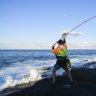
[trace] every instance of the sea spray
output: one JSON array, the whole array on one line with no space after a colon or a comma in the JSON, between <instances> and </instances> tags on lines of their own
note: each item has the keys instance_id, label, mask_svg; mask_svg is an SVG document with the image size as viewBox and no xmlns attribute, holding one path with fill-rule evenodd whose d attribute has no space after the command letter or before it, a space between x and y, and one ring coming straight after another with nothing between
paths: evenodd
<instances>
[{"instance_id":1,"label":"sea spray","mask_svg":"<svg viewBox=\"0 0 96 96\"><path fill-rule=\"evenodd\" d=\"M28 82L34 82L34 83L39 80L42 79L39 71L38 71L30 66L30 69L25 71L27 72L25 73L21 73L24 75L22 77L18 78L18 76L19 74L20 77L21 75L20 76L19 73L17 76L16 75L14 79L11 74L8 75L7 73L7 77L6 75L3 79L4 82L1 84L0 85L0 91L4 90L4 89L13 87L18 85L30 83ZM25 67L24 66L24 68L25 68ZM12 69L12 68L11 67L11 69ZM28 69L28 68L27 67L27 69Z\"/></svg>"}]
</instances>

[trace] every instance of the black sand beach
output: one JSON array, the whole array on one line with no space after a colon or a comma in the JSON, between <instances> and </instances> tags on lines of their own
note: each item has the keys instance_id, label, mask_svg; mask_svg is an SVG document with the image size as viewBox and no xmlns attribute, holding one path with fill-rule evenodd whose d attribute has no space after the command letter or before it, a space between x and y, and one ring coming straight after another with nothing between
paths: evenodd
<instances>
[{"instance_id":1,"label":"black sand beach","mask_svg":"<svg viewBox=\"0 0 96 96\"><path fill-rule=\"evenodd\" d=\"M86 69L82 68L84 69L80 68L82 69L74 69L72 70L72 74L74 81L74 86L70 87L72 88L66 88L61 86L53 85L55 86L50 85L50 82L52 81L52 77L51 79L44 79L40 81L38 81L35 85L28 88L26 88L20 91L9 94L8 96L96 96L96 69ZM59 85L59 83L63 85L64 85L64 82L68 81L68 78L65 76L61 76L56 78L56 81Z\"/></svg>"}]
</instances>

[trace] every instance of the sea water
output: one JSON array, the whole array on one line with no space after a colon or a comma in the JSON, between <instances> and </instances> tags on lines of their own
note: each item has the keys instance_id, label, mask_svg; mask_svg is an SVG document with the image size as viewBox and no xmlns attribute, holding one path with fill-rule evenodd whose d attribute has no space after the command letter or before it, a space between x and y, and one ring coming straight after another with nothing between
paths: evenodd
<instances>
[{"instance_id":1,"label":"sea water","mask_svg":"<svg viewBox=\"0 0 96 96\"><path fill-rule=\"evenodd\" d=\"M0 50L0 92L1 92L5 89L9 88L13 88L15 86L23 84L27 84L31 82L35 82L43 78L47 78L52 76L51 70L52 72L52 67L55 63L56 62L55 55L51 53L51 50ZM89 66L87 67L92 68L96 68L96 50L68 50L68 57L71 61L72 65L72 67L78 67L88 63L89 62L94 62ZM57 72L57 75L62 75L63 71L62 69ZM42 70L42 68L46 68L45 69L49 68L49 70Z\"/></svg>"}]
</instances>

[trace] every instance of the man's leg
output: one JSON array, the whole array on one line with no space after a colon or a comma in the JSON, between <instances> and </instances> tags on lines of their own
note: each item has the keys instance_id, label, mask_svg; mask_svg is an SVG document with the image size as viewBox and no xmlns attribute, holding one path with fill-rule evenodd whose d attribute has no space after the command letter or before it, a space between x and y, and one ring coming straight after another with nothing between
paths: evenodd
<instances>
[{"instance_id":1,"label":"man's leg","mask_svg":"<svg viewBox=\"0 0 96 96\"><path fill-rule=\"evenodd\" d=\"M71 82L73 81L71 73L72 72L68 70L67 69L66 74L69 78Z\"/></svg>"},{"instance_id":2,"label":"man's leg","mask_svg":"<svg viewBox=\"0 0 96 96\"><path fill-rule=\"evenodd\" d=\"M67 70L66 73L66 74L69 78L70 79L70 83L73 87L73 81L71 73L71 70Z\"/></svg>"},{"instance_id":3,"label":"man's leg","mask_svg":"<svg viewBox=\"0 0 96 96\"><path fill-rule=\"evenodd\" d=\"M55 82L56 72L54 68L52 69L52 73L53 83L52 81L53 85Z\"/></svg>"},{"instance_id":4,"label":"man's leg","mask_svg":"<svg viewBox=\"0 0 96 96\"><path fill-rule=\"evenodd\" d=\"M52 75L53 83L52 81L53 85L55 83L56 71L61 68L57 63L56 63L53 68L52 71Z\"/></svg>"}]
</instances>

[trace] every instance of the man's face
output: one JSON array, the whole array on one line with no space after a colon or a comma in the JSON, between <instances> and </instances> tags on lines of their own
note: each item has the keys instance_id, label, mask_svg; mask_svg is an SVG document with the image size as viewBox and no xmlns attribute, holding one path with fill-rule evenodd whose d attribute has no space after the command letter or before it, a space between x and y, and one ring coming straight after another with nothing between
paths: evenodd
<instances>
[{"instance_id":1,"label":"man's face","mask_svg":"<svg viewBox=\"0 0 96 96\"><path fill-rule=\"evenodd\" d=\"M62 45L58 43L58 46Z\"/></svg>"}]
</instances>

